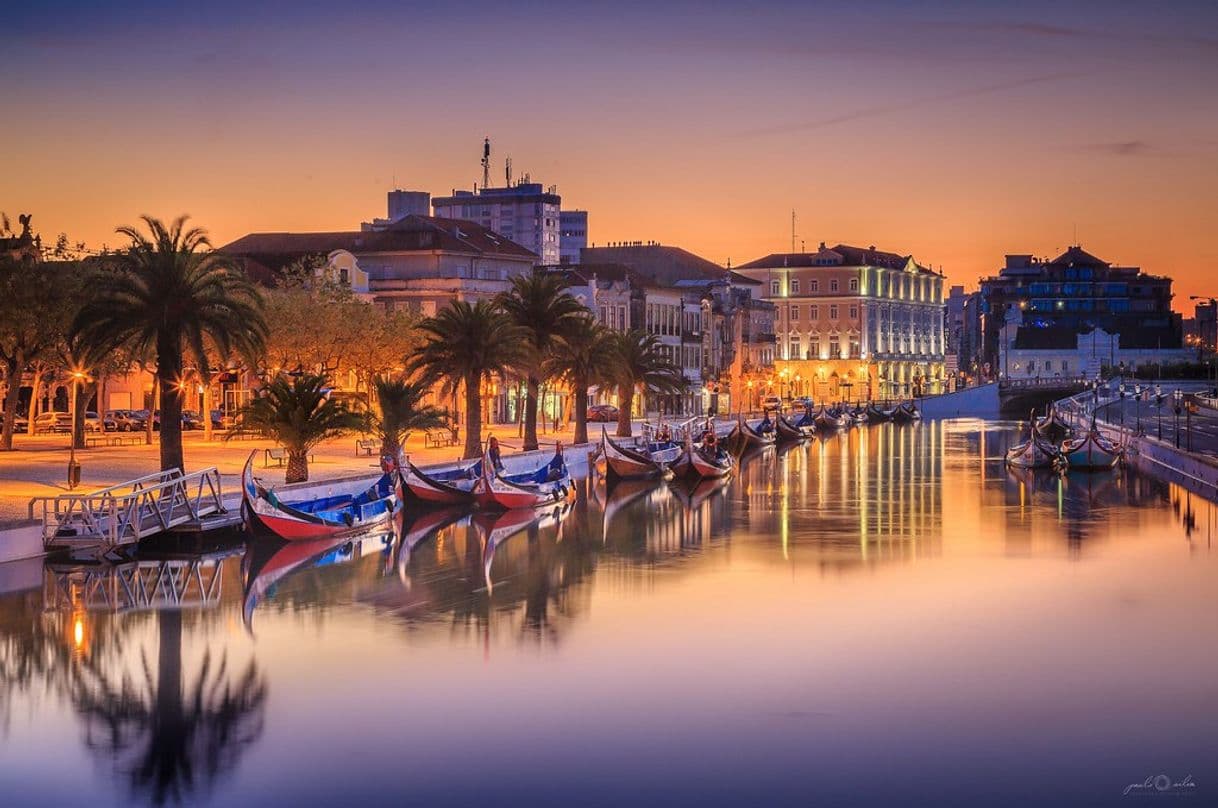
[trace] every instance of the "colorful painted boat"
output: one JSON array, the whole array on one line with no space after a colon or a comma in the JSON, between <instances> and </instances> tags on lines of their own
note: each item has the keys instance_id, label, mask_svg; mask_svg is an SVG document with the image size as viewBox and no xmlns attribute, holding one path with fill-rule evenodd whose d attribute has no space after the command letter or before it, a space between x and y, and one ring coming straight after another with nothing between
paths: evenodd
<instances>
[{"instance_id":1,"label":"colorful painted boat","mask_svg":"<svg viewBox=\"0 0 1218 808\"><path fill-rule=\"evenodd\" d=\"M1062 418L1056 407L1050 406L1049 412L1044 418L1036 419L1035 431L1039 436L1052 442L1059 443L1070 437L1074 431L1072 426Z\"/></svg>"},{"instance_id":2,"label":"colorful painted boat","mask_svg":"<svg viewBox=\"0 0 1218 808\"><path fill-rule=\"evenodd\" d=\"M869 420L869 416L866 408L860 404L851 409L848 414L856 425L867 423Z\"/></svg>"},{"instance_id":3,"label":"colorful painted boat","mask_svg":"<svg viewBox=\"0 0 1218 808\"><path fill-rule=\"evenodd\" d=\"M481 459L450 470L435 472L424 472L406 458L400 465L404 493L408 500L421 504L436 506L467 504L473 502L473 489L481 475Z\"/></svg>"},{"instance_id":4,"label":"colorful painted boat","mask_svg":"<svg viewBox=\"0 0 1218 808\"><path fill-rule=\"evenodd\" d=\"M850 425L850 419L841 413L831 409L822 404L818 411L813 416L816 431L825 432L846 428Z\"/></svg>"},{"instance_id":5,"label":"colorful painted boat","mask_svg":"<svg viewBox=\"0 0 1218 808\"><path fill-rule=\"evenodd\" d=\"M1030 423L1028 439L1008 449L1005 456L1005 463L1020 468L1037 469L1049 468L1060 465L1063 461L1060 450L1053 444L1039 437L1034 427Z\"/></svg>"},{"instance_id":6,"label":"colorful painted boat","mask_svg":"<svg viewBox=\"0 0 1218 808\"><path fill-rule=\"evenodd\" d=\"M272 490L261 484L253 475L253 462L256 452L252 452L242 473L243 517L248 528L263 527L286 541L308 541L343 536L387 527L401 508L403 497L401 478L395 462L384 460L385 474L368 488L353 494L343 494L304 500L284 501Z\"/></svg>"},{"instance_id":7,"label":"colorful painted boat","mask_svg":"<svg viewBox=\"0 0 1218 808\"><path fill-rule=\"evenodd\" d=\"M510 474L505 474L495 468L489 457L484 455L482 462L482 473L473 490L473 497L480 507L490 509L533 508L563 503L575 498L575 487L562 455L561 445L559 445L552 460L529 472Z\"/></svg>"},{"instance_id":8,"label":"colorful painted boat","mask_svg":"<svg viewBox=\"0 0 1218 808\"><path fill-rule=\"evenodd\" d=\"M892 419L892 411L880 409L880 408L869 402L866 408L867 419L869 423L878 423L888 421Z\"/></svg>"},{"instance_id":9,"label":"colorful painted boat","mask_svg":"<svg viewBox=\"0 0 1218 808\"><path fill-rule=\"evenodd\" d=\"M472 521L479 534L481 545L484 579L488 592L494 591L491 570L496 550L509 539L522 532L535 527L540 530L552 526L559 526L572 507L568 502L556 503L554 508L544 510L530 509L524 510L516 509L498 513L479 512L473 516Z\"/></svg>"},{"instance_id":10,"label":"colorful painted boat","mask_svg":"<svg viewBox=\"0 0 1218 808\"><path fill-rule=\"evenodd\" d=\"M684 453L678 466L683 474L701 479L711 479L725 477L731 474L735 467L735 461L731 453L717 443L711 447L695 445L691 439L687 439Z\"/></svg>"},{"instance_id":11,"label":"colorful painted boat","mask_svg":"<svg viewBox=\"0 0 1218 808\"><path fill-rule=\"evenodd\" d=\"M602 427L602 438L599 450L599 459L604 461L606 479L612 480L618 479L628 480L654 479L666 474L666 465L654 459L649 453L620 445L609 437Z\"/></svg>"},{"instance_id":12,"label":"colorful painted boat","mask_svg":"<svg viewBox=\"0 0 1218 808\"><path fill-rule=\"evenodd\" d=\"M775 435L772 430L763 432L749 425L741 415L729 438L729 443L741 451L753 447L769 446L775 444Z\"/></svg>"},{"instance_id":13,"label":"colorful painted boat","mask_svg":"<svg viewBox=\"0 0 1218 808\"><path fill-rule=\"evenodd\" d=\"M1063 442L1060 451L1070 470L1089 471L1110 469L1118 463L1123 454L1123 448L1102 436L1093 422L1088 432L1079 438Z\"/></svg>"},{"instance_id":14,"label":"colorful painted boat","mask_svg":"<svg viewBox=\"0 0 1218 808\"><path fill-rule=\"evenodd\" d=\"M921 416L913 402L904 402L897 405L892 409L891 419L896 422L901 423L907 423L921 419Z\"/></svg>"},{"instance_id":15,"label":"colorful painted boat","mask_svg":"<svg viewBox=\"0 0 1218 808\"><path fill-rule=\"evenodd\" d=\"M780 442L791 442L804 440L813 436L815 432L814 422L805 427L793 422L784 415L778 414L775 424L776 432L776 439Z\"/></svg>"}]
</instances>

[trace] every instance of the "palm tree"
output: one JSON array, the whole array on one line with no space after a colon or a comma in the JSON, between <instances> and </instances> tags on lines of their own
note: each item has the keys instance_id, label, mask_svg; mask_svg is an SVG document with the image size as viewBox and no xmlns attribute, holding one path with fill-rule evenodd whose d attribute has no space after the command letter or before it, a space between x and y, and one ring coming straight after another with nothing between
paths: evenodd
<instances>
[{"instance_id":1,"label":"palm tree","mask_svg":"<svg viewBox=\"0 0 1218 808\"><path fill-rule=\"evenodd\" d=\"M537 415L540 383L544 380L545 360L561 334L578 318L586 314L588 310L566 291L568 283L561 274L535 271L529 274L513 277L510 289L499 297L499 304L517 326L525 330L528 340L529 354L525 368L526 396L524 415L524 450L532 450L538 448Z\"/></svg>"},{"instance_id":2,"label":"palm tree","mask_svg":"<svg viewBox=\"0 0 1218 808\"><path fill-rule=\"evenodd\" d=\"M279 377L263 388L255 398L240 411L236 427L228 437L252 433L276 440L287 452L286 483L308 481L308 455L313 448L323 441L359 430L366 425L366 418L329 397L327 379L322 375L305 374L291 379Z\"/></svg>"},{"instance_id":3,"label":"palm tree","mask_svg":"<svg viewBox=\"0 0 1218 808\"><path fill-rule=\"evenodd\" d=\"M611 383L609 372L615 357L611 333L587 313L575 319L566 329L546 365L546 372L552 377L563 379L573 392L575 423L574 443L578 445L588 443L587 422L588 392L589 386Z\"/></svg>"},{"instance_id":4,"label":"palm tree","mask_svg":"<svg viewBox=\"0 0 1218 808\"><path fill-rule=\"evenodd\" d=\"M679 367L663 354L661 344L657 336L636 330L627 332L613 332L612 337L612 360L609 370L613 385L617 390L619 397L619 411L617 437L629 437L632 433L631 420L635 392L664 394L681 392L686 387L686 381Z\"/></svg>"},{"instance_id":5,"label":"palm tree","mask_svg":"<svg viewBox=\"0 0 1218 808\"><path fill-rule=\"evenodd\" d=\"M377 376L373 382L379 412L373 414L370 420L373 428L382 440L381 452L382 456L396 459L407 435L414 430L426 430L446 425L444 414L439 408L422 403L427 391L426 385L420 381L411 382L401 379L394 379Z\"/></svg>"},{"instance_id":6,"label":"palm tree","mask_svg":"<svg viewBox=\"0 0 1218 808\"><path fill-rule=\"evenodd\" d=\"M94 352L105 353L127 346L136 355L155 354L157 388L161 403L161 469L184 468L181 438L181 422L184 351L188 353L204 379L211 378L206 343L213 344L222 358L237 350L251 359L262 348L266 335L261 298L253 285L230 260L212 251L205 230L185 227L187 217L181 216L167 226L157 219L144 215L148 233L127 225L116 230L132 242L125 252L119 254L116 268L100 271L92 281L89 296L74 320L72 332Z\"/></svg>"},{"instance_id":7,"label":"palm tree","mask_svg":"<svg viewBox=\"0 0 1218 808\"><path fill-rule=\"evenodd\" d=\"M86 725L86 743L97 751L111 756L128 777L133 792L147 791L152 805L186 802L197 791L206 792L235 768L246 748L257 742L262 733L269 686L253 660L239 673L229 667L226 651L217 662L208 648L192 683L184 673L182 646L183 611L173 607L157 611L159 643L155 678L141 648L142 676L118 678L91 657L87 657L76 671L69 686L72 702Z\"/></svg>"},{"instance_id":8,"label":"palm tree","mask_svg":"<svg viewBox=\"0 0 1218 808\"><path fill-rule=\"evenodd\" d=\"M486 301L470 302L454 301L436 315L421 322L419 327L424 334L424 343L408 364L408 372L422 371L424 384L442 380L441 394L453 395L462 387L465 397L465 458L475 458L481 455L481 423L482 417L481 384L493 375L503 376L515 371L527 361L527 331L517 326L496 304Z\"/></svg>"}]
</instances>

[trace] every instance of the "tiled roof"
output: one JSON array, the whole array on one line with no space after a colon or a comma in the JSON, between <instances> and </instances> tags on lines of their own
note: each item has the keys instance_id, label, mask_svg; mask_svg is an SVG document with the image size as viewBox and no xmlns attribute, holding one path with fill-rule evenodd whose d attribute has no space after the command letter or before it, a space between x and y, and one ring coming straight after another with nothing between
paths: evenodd
<instances>
[{"instance_id":1,"label":"tiled roof","mask_svg":"<svg viewBox=\"0 0 1218 808\"><path fill-rule=\"evenodd\" d=\"M1058 267L1089 267L1102 268L1110 266L1109 263L1083 250L1081 246L1075 245L1070 248L1051 262L1050 265Z\"/></svg>"},{"instance_id":2,"label":"tiled roof","mask_svg":"<svg viewBox=\"0 0 1218 808\"><path fill-rule=\"evenodd\" d=\"M353 231L318 233L252 233L220 248L221 252L236 256L260 256L324 254L341 249L357 254L423 251L438 251L535 258L535 253L473 222L436 217L408 216L384 230L371 232Z\"/></svg>"},{"instance_id":3,"label":"tiled roof","mask_svg":"<svg viewBox=\"0 0 1218 808\"><path fill-rule=\"evenodd\" d=\"M828 266L836 265L849 267L856 266L875 266L896 269L903 269L911 257L875 249L871 247L857 247L843 244L839 244L829 248L823 248L814 253L775 253L739 266L737 269ZM833 264L825 263L826 259L832 260Z\"/></svg>"},{"instance_id":4,"label":"tiled roof","mask_svg":"<svg viewBox=\"0 0 1218 808\"><path fill-rule=\"evenodd\" d=\"M602 262L625 265L648 280L660 286L670 286L681 280L723 279L727 273L724 267L680 248L655 244L637 244L617 247L590 247L581 249L581 264Z\"/></svg>"}]
</instances>

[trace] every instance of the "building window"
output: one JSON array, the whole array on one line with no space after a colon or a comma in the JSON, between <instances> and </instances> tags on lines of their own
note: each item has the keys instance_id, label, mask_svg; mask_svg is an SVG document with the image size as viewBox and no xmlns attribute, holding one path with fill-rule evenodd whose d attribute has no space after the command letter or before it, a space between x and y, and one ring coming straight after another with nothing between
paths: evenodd
<instances>
[{"instance_id":1,"label":"building window","mask_svg":"<svg viewBox=\"0 0 1218 808\"><path fill-rule=\"evenodd\" d=\"M839 291L839 281L836 279L830 279L830 291L835 292Z\"/></svg>"},{"instance_id":2,"label":"building window","mask_svg":"<svg viewBox=\"0 0 1218 808\"><path fill-rule=\"evenodd\" d=\"M857 292L859 288L859 282L857 278L852 278L849 282L849 290L852 292Z\"/></svg>"},{"instance_id":3,"label":"building window","mask_svg":"<svg viewBox=\"0 0 1218 808\"><path fill-rule=\"evenodd\" d=\"M837 305L830 305L829 310L829 318L832 320L837 320L839 313Z\"/></svg>"},{"instance_id":4,"label":"building window","mask_svg":"<svg viewBox=\"0 0 1218 808\"><path fill-rule=\"evenodd\" d=\"M790 341L790 359L802 359L801 350L801 340L797 337L792 337Z\"/></svg>"},{"instance_id":5,"label":"building window","mask_svg":"<svg viewBox=\"0 0 1218 808\"><path fill-rule=\"evenodd\" d=\"M800 291L800 281L797 279L791 279L790 282L790 291L791 295L798 295Z\"/></svg>"},{"instance_id":6,"label":"building window","mask_svg":"<svg viewBox=\"0 0 1218 808\"><path fill-rule=\"evenodd\" d=\"M789 319L792 321L797 321L799 318L799 305L791 305L790 308Z\"/></svg>"},{"instance_id":7,"label":"building window","mask_svg":"<svg viewBox=\"0 0 1218 808\"><path fill-rule=\"evenodd\" d=\"M781 281L777 280L773 280L771 283L771 296L779 296L781 293Z\"/></svg>"},{"instance_id":8,"label":"building window","mask_svg":"<svg viewBox=\"0 0 1218 808\"><path fill-rule=\"evenodd\" d=\"M819 280L810 280L810 288L811 292L815 293L819 291Z\"/></svg>"},{"instance_id":9,"label":"building window","mask_svg":"<svg viewBox=\"0 0 1218 808\"><path fill-rule=\"evenodd\" d=\"M809 316L811 320L819 320L819 305L809 305Z\"/></svg>"},{"instance_id":10,"label":"building window","mask_svg":"<svg viewBox=\"0 0 1218 808\"><path fill-rule=\"evenodd\" d=\"M829 340L829 357L832 359L840 358L840 341L838 335L830 335Z\"/></svg>"},{"instance_id":11,"label":"building window","mask_svg":"<svg viewBox=\"0 0 1218 808\"><path fill-rule=\"evenodd\" d=\"M858 316L858 306L849 306L849 318L852 320L857 320Z\"/></svg>"}]
</instances>

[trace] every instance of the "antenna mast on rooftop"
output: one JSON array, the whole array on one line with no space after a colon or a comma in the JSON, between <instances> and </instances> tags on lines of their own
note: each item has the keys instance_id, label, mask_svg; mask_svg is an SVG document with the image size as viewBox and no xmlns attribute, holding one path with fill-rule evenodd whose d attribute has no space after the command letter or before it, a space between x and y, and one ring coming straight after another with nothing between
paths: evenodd
<instances>
[{"instance_id":1,"label":"antenna mast on rooftop","mask_svg":"<svg viewBox=\"0 0 1218 808\"><path fill-rule=\"evenodd\" d=\"M796 213L795 209L792 209L791 216L791 253L795 253L796 239Z\"/></svg>"},{"instance_id":2,"label":"antenna mast on rooftop","mask_svg":"<svg viewBox=\"0 0 1218 808\"><path fill-rule=\"evenodd\" d=\"M483 170L483 186L484 191L489 185L489 176L491 148L488 136L484 141L483 154L481 162Z\"/></svg>"},{"instance_id":3,"label":"antenna mast on rooftop","mask_svg":"<svg viewBox=\"0 0 1218 808\"><path fill-rule=\"evenodd\" d=\"M505 187L511 187L512 181L512 159L510 155L506 157L505 166L505 174L506 182Z\"/></svg>"}]
</instances>

